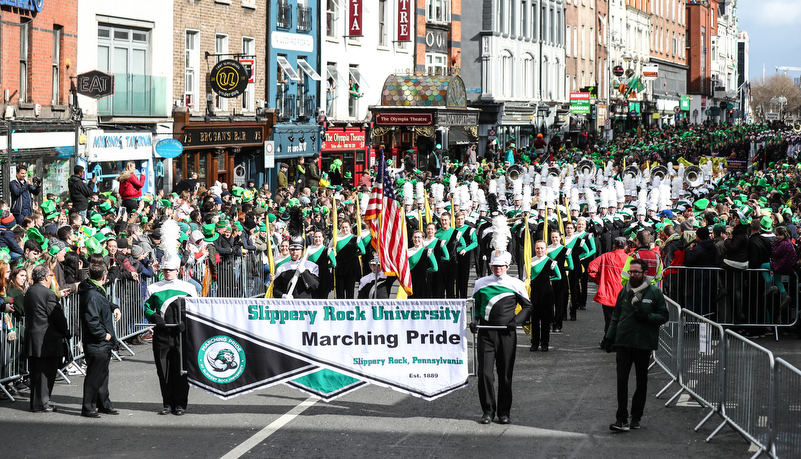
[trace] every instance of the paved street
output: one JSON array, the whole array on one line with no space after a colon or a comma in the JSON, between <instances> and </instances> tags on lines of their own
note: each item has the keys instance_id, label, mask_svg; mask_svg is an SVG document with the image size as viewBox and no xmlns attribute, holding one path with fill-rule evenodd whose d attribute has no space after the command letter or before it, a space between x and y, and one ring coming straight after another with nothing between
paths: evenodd
<instances>
[{"instance_id":1,"label":"paved street","mask_svg":"<svg viewBox=\"0 0 801 459\"><path fill-rule=\"evenodd\" d=\"M150 346L135 346L136 356L126 356L123 362L111 362L111 396L122 415L91 419L79 417L83 377L74 377L72 385L58 382L53 394L59 412L51 414L28 413L27 399L0 404L5 457L143 457L238 457L488 457L501 455L544 458L560 457L689 457L726 458L748 457L748 443L727 427L708 444L704 439L720 421L714 417L696 434L692 429L707 413L682 399L679 406L668 408L652 396L668 382L663 371L652 369L643 429L614 435L608 429L615 412L614 355L596 349L603 323L600 306L592 302L586 311L579 311L579 321L565 323L565 334L552 335L550 353L530 352L521 332L515 375L515 397L511 426L477 424L480 416L475 377L470 378L468 387L429 403L372 384L330 403L309 399L301 392L281 386L223 401L192 388L189 410L184 417L156 415L161 401Z\"/></svg>"}]
</instances>

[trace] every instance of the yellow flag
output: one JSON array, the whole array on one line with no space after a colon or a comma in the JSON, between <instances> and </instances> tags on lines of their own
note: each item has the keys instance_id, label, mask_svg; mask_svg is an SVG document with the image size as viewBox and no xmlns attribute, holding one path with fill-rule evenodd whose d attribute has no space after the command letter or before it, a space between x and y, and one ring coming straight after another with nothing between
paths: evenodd
<instances>
[{"instance_id":1,"label":"yellow flag","mask_svg":"<svg viewBox=\"0 0 801 459\"><path fill-rule=\"evenodd\" d=\"M275 274L275 264L273 255L272 242L271 244L272 235L268 234L266 238L269 271L271 274ZM273 288L274 284L271 282L265 294L264 298L273 298ZM269 231L269 225L268 228Z\"/></svg>"},{"instance_id":2,"label":"yellow flag","mask_svg":"<svg viewBox=\"0 0 801 459\"><path fill-rule=\"evenodd\" d=\"M564 200L568 222L571 222L571 215L569 206L570 200L566 196Z\"/></svg>"},{"instance_id":3,"label":"yellow flag","mask_svg":"<svg viewBox=\"0 0 801 459\"><path fill-rule=\"evenodd\" d=\"M332 244L335 255L337 251L338 229L338 214L336 202L336 198L332 197L333 226L332 233Z\"/></svg>"},{"instance_id":4,"label":"yellow flag","mask_svg":"<svg viewBox=\"0 0 801 459\"><path fill-rule=\"evenodd\" d=\"M425 204L426 226L432 222L432 218L431 211L428 199L426 198L424 199L425 203Z\"/></svg>"},{"instance_id":5,"label":"yellow flag","mask_svg":"<svg viewBox=\"0 0 801 459\"><path fill-rule=\"evenodd\" d=\"M418 208L418 220L419 230L422 231L423 231L423 222L422 213L419 207Z\"/></svg>"},{"instance_id":6,"label":"yellow flag","mask_svg":"<svg viewBox=\"0 0 801 459\"><path fill-rule=\"evenodd\" d=\"M361 227L362 229L361 220L360 204L360 200L357 195L356 204L357 212L356 216L357 222L357 236L361 237Z\"/></svg>"},{"instance_id":7,"label":"yellow flag","mask_svg":"<svg viewBox=\"0 0 801 459\"><path fill-rule=\"evenodd\" d=\"M407 226L405 223L405 213L402 207L400 210L400 220L404 223L402 224L403 234L403 243L407 245ZM407 299L408 295L403 286L399 286L397 296L396 294L396 299ZM410 288L414 288L411 285Z\"/></svg>"},{"instance_id":8,"label":"yellow flag","mask_svg":"<svg viewBox=\"0 0 801 459\"><path fill-rule=\"evenodd\" d=\"M454 225L455 223L455 215L454 200L452 195L451 200L451 213L450 211L451 217L451 225Z\"/></svg>"}]
</instances>

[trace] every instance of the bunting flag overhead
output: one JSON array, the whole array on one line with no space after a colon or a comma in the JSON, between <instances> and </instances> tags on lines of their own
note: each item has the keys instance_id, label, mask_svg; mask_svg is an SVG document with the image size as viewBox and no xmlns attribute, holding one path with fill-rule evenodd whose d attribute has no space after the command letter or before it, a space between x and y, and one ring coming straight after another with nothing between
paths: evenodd
<instances>
[{"instance_id":1,"label":"bunting flag overhead","mask_svg":"<svg viewBox=\"0 0 801 459\"><path fill-rule=\"evenodd\" d=\"M190 385L225 399L278 384L285 384L326 400L331 400L371 383L430 400L440 397L467 384L466 308L463 300L290 300L242 298L186 298L187 339L183 353Z\"/></svg>"}]
</instances>

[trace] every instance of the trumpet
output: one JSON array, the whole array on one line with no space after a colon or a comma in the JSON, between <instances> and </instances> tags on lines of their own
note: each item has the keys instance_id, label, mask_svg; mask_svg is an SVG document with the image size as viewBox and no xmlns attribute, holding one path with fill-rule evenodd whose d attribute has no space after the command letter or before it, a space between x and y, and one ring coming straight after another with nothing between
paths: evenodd
<instances>
[{"instance_id":1,"label":"trumpet","mask_svg":"<svg viewBox=\"0 0 801 459\"><path fill-rule=\"evenodd\" d=\"M693 165L685 168L683 180L690 186L695 187L699 186L703 183L703 179L700 167Z\"/></svg>"}]
</instances>

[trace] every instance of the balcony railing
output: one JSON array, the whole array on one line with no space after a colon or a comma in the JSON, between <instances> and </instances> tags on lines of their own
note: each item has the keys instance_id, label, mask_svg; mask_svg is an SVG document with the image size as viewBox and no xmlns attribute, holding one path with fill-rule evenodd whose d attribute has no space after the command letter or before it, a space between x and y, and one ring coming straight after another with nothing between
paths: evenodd
<instances>
[{"instance_id":1,"label":"balcony railing","mask_svg":"<svg viewBox=\"0 0 801 459\"><path fill-rule=\"evenodd\" d=\"M312 12L310 7L304 7L298 6L298 14L297 31L308 32L312 30Z\"/></svg>"},{"instance_id":2,"label":"balcony railing","mask_svg":"<svg viewBox=\"0 0 801 459\"><path fill-rule=\"evenodd\" d=\"M277 117L288 120L296 118L296 98L294 94L288 94L286 90L279 89L276 95L276 103L275 105L279 112Z\"/></svg>"},{"instance_id":3,"label":"balcony railing","mask_svg":"<svg viewBox=\"0 0 801 459\"><path fill-rule=\"evenodd\" d=\"M305 116L310 118L315 116L317 112L316 96L312 95L307 95L298 98L298 111L297 116L301 117Z\"/></svg>"},{"instance_id":4,"label":"balcony railing","mask_svg":"<svg viewBox=\"0 0 801 459\"><path fill-rule=\"evenodd\" d=\"M277 7L276 26L279 28L290 29L292 26L292 6L288 2L284 1L278 1Z\"/></svg>"},{"instance_id":5,"label":"balcony railing","mask_svg":"<svg viewBox=\"0 0 801 459\"><path fill-rule=\"evenodd\" d=\"M146 75L115 73L115 91L114 95L97 102L97 116L169 116L168 109L166 77L159 77Z\"/></svg>"}]
</instances>

